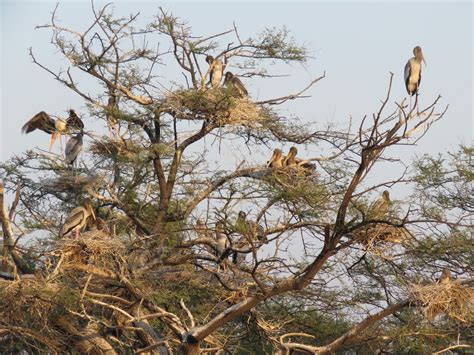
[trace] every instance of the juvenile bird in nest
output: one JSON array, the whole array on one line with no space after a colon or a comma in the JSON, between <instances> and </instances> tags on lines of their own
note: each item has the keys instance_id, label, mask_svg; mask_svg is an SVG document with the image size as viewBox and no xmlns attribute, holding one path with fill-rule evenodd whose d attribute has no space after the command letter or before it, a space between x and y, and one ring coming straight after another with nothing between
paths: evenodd
<instances>
[{"instance_id":1,"label":"juvenile bird in nest","mask_svg":"<svg viewBox=\"0 0 474 355\"><path fill-rule=\"evenodd\" d=\"M90 198L85 198L83 202L83 206L76 207L69 214L60 230L59 235L60 238L64 237L65 235L74 230L75 232L76 238L78 238L81 230L87 225L89 217L90 218L96 219L95 213Z\"/></svg>"},{"instance_id":2,"label":"juvenile bird in nest","mask_svg":"<svg viewBox=\"0 0 474 355\"><path fill-rule=\"evenodd\" d=\"M206 62L209 64L210 68L209 67L210 73L210 82L213 88L214 87L218 87L220 84L223 75L224 67L223 62L218 59L217 59L210 55L206 56Z\"/></svg>"},{"instance_id":3,"label":"juvenile bird in nest","mask_svg":"<svg viewBox=\"0 0 474 355\"><path fill-rule=\"evenodd\" d=\"M277 148L278 149L274 149L273 154L270 160L268 161L267 162L267 167L275 169L281 169L283 166L283 161L282 150Z\"/></svg>"},{"instance_id":4,"label":"juvenile bird in nest","mask_svg":"<svg viewBox=\"0 0 474 355\"><path fill-rule=\"evenodd\" d=\"M223 85L234 90L238 95L241 98L248 96L248 92L243 84L239 78L237 77L232 73L228 71L229 72L226 72L224 81Z\"/></svg>"},{"instance_id":5,"label":"juvenile bird in nest","mask_svg":"<svg viewBox=\"0 0 474 355\"><path fill-rule=\"evenodd\" d=\"M371 208L371 213L373 218L386 218L388 215L389 210L391 203L389 192L390 191L387 190L383 191L382 196L377 200L375 202Z\"/></svg>"},{"instance_id":6,"label":"juvenile bird in nest","mask_svg":"<svg viewBox=\"0 0 474 355\"><path fill-rule=\"evenodd\" d=\"M450 282L452 274L448 268L444 268L440 277L437 283L441 284L445 284Z\"/></svg>"},{"instance_id":7,"label":"juvenile bird in nest","mask_svg":"<svg viewBox=\"0 0 474 355\"><path fill-rule=\"evenodd\" d=\"M288 155L284 158L283 162L283 166L286 167L292 167L300 166L306 169L314 170L316 167L316 165L311 163L307 160L304 160L296 157L297 153L297 148L293 146L293 147L290 148Z\"/></svg>"}]
</instances>

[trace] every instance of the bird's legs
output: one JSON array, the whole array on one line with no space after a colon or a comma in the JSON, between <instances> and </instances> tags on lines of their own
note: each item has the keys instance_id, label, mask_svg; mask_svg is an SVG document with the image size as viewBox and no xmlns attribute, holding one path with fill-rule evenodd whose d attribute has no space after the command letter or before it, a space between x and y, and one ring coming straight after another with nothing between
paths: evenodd
<instances>
[{"instance_id":1,"label":"bird's legs","mask_svg":"<svg viewBox=\"0 0 474 355\"><path fill-rule=\"evenodd\" d=\"M64 159L65 155L63 147L62 138L62 133L59 133L59 138L61 151L61 155Z\"/></svg>"},{"instance_id":2,"label":"bird's legs","mask_svg":"<svg viewBox=\"0 0 474 355\"><path fill-rule=\"evenodd\" d=\"M57 132L53 132L51 135L51 138L49 147L49 151L51 151L57 138Z\"/></svg>"},{"instance_id":3,"label":"bird's legs","mask_svg":"<svg viewBox=\"0 0 474 355\"><path fill-rule=\"evenodd\" d=\"M76 231L75 236L77 240L79 237L79 233L80 235L79 230L81 228L76 228Z\"/></svg>"}]
</instances>

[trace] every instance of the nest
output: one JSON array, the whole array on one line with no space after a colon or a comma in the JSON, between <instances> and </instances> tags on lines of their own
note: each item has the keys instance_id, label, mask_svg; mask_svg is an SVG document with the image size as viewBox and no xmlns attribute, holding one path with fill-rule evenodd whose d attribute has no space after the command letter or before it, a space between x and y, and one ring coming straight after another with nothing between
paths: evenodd
<instances>
[{"instance_id":1,"label":"nest","mask_svg":"<svg viewBox=\"0 0 474 355\"><path fill-rule=\"evenodd\" d=\"M62 239L59 243L59 248L53 253L61 256L62 260L61 262L64 269L69 263L80 263L84 264L91 263L106 266L110 262L112 257L123 254L125 247L121 241L116 238L112 238L107 232L100 230L93 230L83 234L77 239L74 237Z\"/></svg>"},{"instance_id":2,"label":"nest","mask_svg":"<svg viewBox=\"0 0 474 355\"><path fill-rule=\"evenodd\" d=\"M452 319L463 322L474 322L474 290L456 280L447 280L436 284L424 285L412 285L411 292L414 298L418 300L423 304L425 317L432 322L439 314L445 314Z\"/></svg>"},{"instance_id":3,"label":"nest","mask_svg":"<svg viewBox=\"0 0 474 355\"><path fill-rule=\"evenodd\" d=\"M91 153L103 156L118 156L123 157L127 159L132 160L136 159L137 155L143 152L143 147L131 141L118 140L114 139L108 139L98 140L91 143L89 150Z\"/></svg>"},{"instance_id":4,"label":"nest","mask_svg":"<svg viewBox=\"0 0 474 355\"><path fill-rule=\"evenodd\" d=\"M75 171L63 171L58 177L49 179L45 179L41 181L42 187L47 191L51 191L52 193L63 192L71 192L76 193L82 191L88 191L92 187L97 185L101 183L101 177L97 175L88 176L79 174Z\"/></svg>"},{"instance_id":5,"label":"nest","mask_svg":"<svg viewBox=\"0 0 474 355\"><path fill-rule=\"evenodd\" d=\"M264 121L268 118L268 113L263 109L256 105L246 97L240 98L234 95L232 91L225 88L216 88L207 90L179 90L169 94L166 98L166 105L169 111L183 119L211 119L219 125L241 125L252 128L257 128Z\"/></svg>"},{"instance_id":6,"label":"nest","mask_svg":"<svg viewBox=\"0 0 474 355\"><path fill-rule=\"evenodd\" d=\"M373 254L387 259L391 257L389 255L393 250L393 244L400 244L405 245L410 238L410 234L405 228L384 224L371 224L354 232L357 241L364 246L367 251Z\"/></svg>"}]
</instances>

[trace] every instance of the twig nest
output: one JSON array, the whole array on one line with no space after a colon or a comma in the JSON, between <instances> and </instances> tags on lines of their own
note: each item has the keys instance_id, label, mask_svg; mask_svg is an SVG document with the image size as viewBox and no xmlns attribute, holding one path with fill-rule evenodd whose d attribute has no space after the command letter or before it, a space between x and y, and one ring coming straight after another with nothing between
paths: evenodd
<instances>
[{"instance_id":1,"label":"twig nest","mask_svg":"<svg viewBox=\"0 0 474 355\"><path fill-rule=\"evenodd\" d=\"M390 255L393 251L393 245L396 244L406 245L410 239L410 235L406 228L379 223L377 224L370 224L359 229L354 232L354 235L358 243L362 244L367 251L382 258L390 259Z\"/></svg>"},{"instance_id":2,"label":"twig nest","mask_svg":"<svg viewBox=\"0 0 474 355\"><path fill-rule=\"evenodd\" d=\"M447 280L446 282L424 285L412 285L410 291L414 298L423 304L423 310L425 317L432 322L439 314L444 314L450 318L462 322L474 323L474 290L466 285L462 285L460 280Z\"/></svg>"},{"instance_id":3,"label":"twig nest","mask_svg":"<svg viewBox=\"0 0 474 355\"><path fill-rule=\"evenodd\" d=\"M64 192L64 193L71 192L77 193L81 191L87 191L95 186L100 185L102 180L100 176L96 175L85 175L79 174L75 171L65 170L57 173L58 177L54 178L46 179L41 180L41 184L44 189L53 193Z\"/></svg>"},{"instance_id":4,"label":"twig nest","mask_svg":"<svg viewBox=\"0 0 474 355\"><path fill-rule=\"evenodd\" d=\"M181 119L198 120L210 120L216 122L219 126L228 125L239 125L254 128L258 128L262 122L270 118L266 110L256 105L247 97L241 98L234 95L231 90L221 87L204 90L197 90L193 89L185 90L178 90L168 94L166 98L164 108Z\"/></svg>"}]
</instances>

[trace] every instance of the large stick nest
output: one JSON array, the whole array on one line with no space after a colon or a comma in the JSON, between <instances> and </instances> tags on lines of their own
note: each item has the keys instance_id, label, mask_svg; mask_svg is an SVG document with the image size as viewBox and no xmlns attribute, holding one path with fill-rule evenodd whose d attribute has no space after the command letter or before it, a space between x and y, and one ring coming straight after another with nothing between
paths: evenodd
<instances>
[{"instance_id":1,"label":"large stick nest","mask_svg":"<svg viewBox=\"0 0 474 355\"><path fill-rule=\"evenodd\" d=\"M42 180L41 183L42 187L45 191L49 191L54 193L61 192L72 192L77 193L81 191L87 191L92 188L101 184L103 179L97 175L90 175L88 176L80 174L76 171L61 171L56 178L46 179Z\"/></svg>"},{"instance_id":2,"label":"large stick nest","mask_svg":"<svg viewBox=\"0 0 474 355\"><path fill-rule=\"evenodd\" d=\"M222 88L215 88L207 90L178 90L167 95L165 102L165 107L179 118L186 119L209 119L217 123L221 126L226 125L241 125L252 128L257 128L261 126L263 122L269 119L269 112L263 108L256 105L246 97L240 98L233 95L233 91Z\"/></svg>"},{"instance_id":3,"label":"large stick nest","mask_svg":"<svg viewBox=\"0 0 474 355\"><path fill-rule=\"evenodd\" d=\"M362 244L367 251L382 258L389 259L394 249L394 244L407 245L410 239L410 233L405 228L386 224L379 223L377 224L371 224L355 231L354 234L358 243Z\"/></svg>"},{"instance_id":4,"label":"large stick nest","mask_svg":"<svg viewBox=\"0 0 474 355\"><path fill-rule=\"evenodd\" d=\"M411 292L414 298L418 300L423 304L423 308L426 318L432 321L440 314L445 314L450 318L458 321L471 323L474 322L474 290L470 288L466 285L462 285L459 280L446 280L446 281L434 284L424 285L411 285Z\"/></svg>"}]
</instances>

